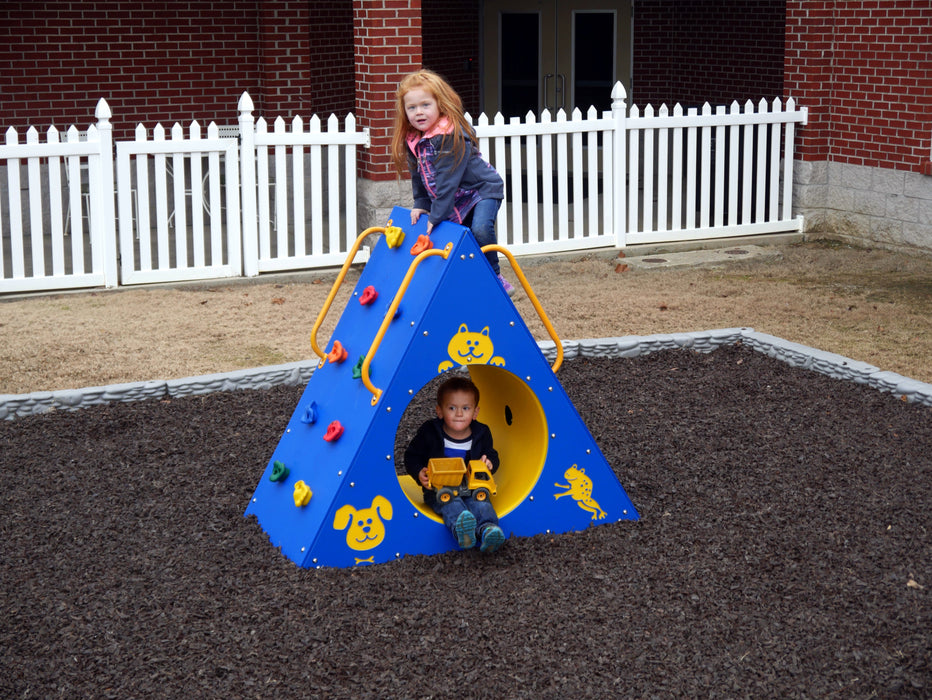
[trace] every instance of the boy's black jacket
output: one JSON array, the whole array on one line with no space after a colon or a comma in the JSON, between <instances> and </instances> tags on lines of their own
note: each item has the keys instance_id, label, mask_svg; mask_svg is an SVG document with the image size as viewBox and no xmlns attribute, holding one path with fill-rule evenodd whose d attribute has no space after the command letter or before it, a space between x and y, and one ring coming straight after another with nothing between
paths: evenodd
<instances>
[{"instance_id":1,"label":"boy's black jacket","mask_svg":"<svg viewBox=\"0 0 932 700\"><path fill-rule=\"evenodd\" d=\"M406 472L420 485L418 475L431 458L444 457L443 420L435 418L421 425L405 451L404 460ZM470 427L471 431L472 445L465 458L467 462L485 455L492 464L491 472L495 473L499 466L499 456L493 445L492 434L487 425L473 420ZM424 488L426 503L428 498L432 500L434 492Z\"/></svg>"}]
</instances>

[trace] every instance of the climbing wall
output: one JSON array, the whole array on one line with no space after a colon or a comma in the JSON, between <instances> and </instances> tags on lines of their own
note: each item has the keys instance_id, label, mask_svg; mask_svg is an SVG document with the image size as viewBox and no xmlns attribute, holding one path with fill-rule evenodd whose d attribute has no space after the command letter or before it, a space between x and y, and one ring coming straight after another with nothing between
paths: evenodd
<instances>
[{"instance_id":1,"label":"climbing wall","mask_svg":"<svg viewBox=\"0 0 932 700\"><path fill-rule=\"evenodd\" d=\"M492 500L506 535L527 536L543 532L563 532L637 517L636 511L516 309L498 281L468 229L447 222L435 228L430 238L435 250L445 253L424 258L412 272L413 248L424 230L426 217L411 227L409 209L397 208L391 213L403 236L383 236L377 242L325 350L329 357L314 373L245 511L255 516L275 547L300 566L349 566L387 561L409 554L433 554L457 548L456 542L434 513L423 505L420 489L408 476L397 477L394 457L399 421L412 398L439 373L466 368L480 390L480 420L490 426L502 464L496 475L498 494ZM363 358L367 356L369 386L363 381ZM381 343L373 345L386 318Z\"/></svg>"}]
</instances>

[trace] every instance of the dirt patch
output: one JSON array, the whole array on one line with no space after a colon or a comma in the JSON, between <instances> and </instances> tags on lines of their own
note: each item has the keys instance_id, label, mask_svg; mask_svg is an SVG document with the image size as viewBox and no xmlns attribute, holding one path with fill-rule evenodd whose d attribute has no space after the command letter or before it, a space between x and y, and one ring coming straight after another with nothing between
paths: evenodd
<instances>
[{"instance_id":1,"label":"dirt patch","mask_svg":"<svg viewBox=\"0 0 932 700\"><path fill-rule=\"evenodd\" d=\"M565 339L696 331L727 327L746 327L859 360L923 381L932 383L932 259L830 243L808 243L780 247L778 260L736 260L722 268L631 270L617 273L613 253L529 259L519 261L558 334ZM335 276L332 272L266 280L53 295L0 302L0 393L23 393L156 379L170 379L301 360L312 356L308 336ZM537 339L548 338L528 299L519 290L515 301ZM319 336L326 342L358 274L352 272Z\"/></svg>"},{"instance_id":2,"label":"dirt patch","mask_svg":"<svg viewBox=\"0 0 932 700\"><path fill-rule=\"evenodd\" d=\"M640 513L641 521L598 526L579 533L510 539L494 557L459 551L355 569L301 570L275 550L244 508L301 394L298 386L107 406L0 421L2 515L0 519L0 697L440 698L727 697L927 698L932 692L932 604L932 470L932 408L902 402L892 395L789 366L742 347L725 347L707 355L673 350L630 360L572 360L562 367L560 379Z\"/></svg>"}]
</instances>

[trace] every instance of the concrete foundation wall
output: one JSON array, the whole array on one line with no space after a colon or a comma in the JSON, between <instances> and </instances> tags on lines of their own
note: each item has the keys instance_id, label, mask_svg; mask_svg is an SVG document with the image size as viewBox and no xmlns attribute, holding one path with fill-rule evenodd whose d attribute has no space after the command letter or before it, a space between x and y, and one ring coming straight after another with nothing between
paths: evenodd
<instances>
[{"instance_id":1,"label":"concrete foundation wall","mask_svg":"<svg viewBox=\"0 0 932 700\"><path fill-rule=\"evenodd\" d=\"M379 181L360 178L357 181L357 225L359 232L372 227L385 226L393 207L398 206L413 207L413 198L410 180L405 179L385 180Z\"/></svg>"},{"instance_id":2,"label":"concrete foundation wall","mask_svg":"<svg viewBox=\"0 0 932 700\"><path fill-rule=\"evenodd\" d=\"M794 213L805 215L806 232L849 241L857 244L932 255L932 177L914 172L823 161L796 161L794 165Z\"/></svg>"}]
</instances>

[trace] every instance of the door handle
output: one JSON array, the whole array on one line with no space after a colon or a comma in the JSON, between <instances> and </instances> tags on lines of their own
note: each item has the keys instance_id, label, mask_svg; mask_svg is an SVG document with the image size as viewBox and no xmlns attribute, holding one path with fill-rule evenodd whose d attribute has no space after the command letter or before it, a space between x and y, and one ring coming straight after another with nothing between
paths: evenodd
<instances>
[{"instance_id":1,"label":"door handle","mask_svg":"<svg viewBox=\"0 0 932 700\"><path fill-rule=\"evenodd\" d=\"M549 102L549 80L554 77L555 74L549 73L544 76L543 97L544 95L544 108L547 110L551 110L551 106Z\"/></svg>"},{"instance_id":2,"label":"door handle","mask_svg":"<svg viewBox=\"0 0 932 700\"><path fill-rule=\"evenodd\" d=\"M560 95L560 109L565 109L565 74L557 74L557 77L560 81L559 86L555 88L556 93Z\"/></svg>"}]
</instances>

